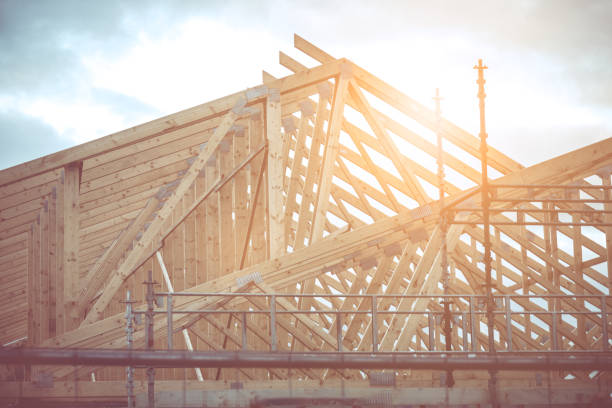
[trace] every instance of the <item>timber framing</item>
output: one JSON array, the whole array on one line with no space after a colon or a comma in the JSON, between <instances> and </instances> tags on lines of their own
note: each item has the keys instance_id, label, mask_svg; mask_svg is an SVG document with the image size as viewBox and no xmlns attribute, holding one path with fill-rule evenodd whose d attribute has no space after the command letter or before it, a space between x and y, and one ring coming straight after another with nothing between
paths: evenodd
<instances>
[{"instance_id":1,"label":"timber framing","mask_svg":"<svg viewBox=\"0 0 612 408\"><path fill-rule=\"evenodd\" d=\"M281 79L264 72L261 85L108 136L0 171L0 343L4 346L103 349L125 349L125 298L129 290L136 314L146 310L145 281L150 270L158 293L172 294L173 316L158 314L154 320L154 347L189 351L372 352L442 351L465 352L490 352L485 314L476 302L486 293L480 187L480 139L443 118L438 123L436 113L345 58L336 59L296 34L293 46L319 65L308 67L281 51L278 62L291 72ZM610 341L612 222L610 191L612 167L612 138L604 140L527 168L491 146L486 153L493 187L491 226L493 293L500 301L494 323L495 348L506 351L544 353L551 351L609 353ZM203 388L228 399L227 383L237 382L260 398L287 397L283 387L302 387L294 396L329 397L338 386L355 398L380 398L364 382L371 370L200 367L193 371L167 367L155 373L160 388L169 399L187 383L188 395L196 404ZM0 365L0 395L13 401L50 396L58 401L79 400L124 401L125 370L115 367L34 366ZM550 370L538 378L500 373L498 387L508 390L514 404L574 403L610 399L610 378L607 370ZM396 387L385 391L399 402L409 390L424 404L476 404L488 399L482 372L457 372L457 388L449 393L439 372L398 371ZM446 239L454 320L452 338L445 339L441 321L442 240L439 219L450 214L453 218ZM435 131L444 138L446 208L439 207ZM145 331L142 324L135 327L134 348L145 348ZM145 392L145 374L137 371L136 391ZM39 382L52 378L52 384L42 392ZM549 381L546 398L541 395L542 381ZM179 312L209 310L207 315Z\"/></svg>"}]
</instances>

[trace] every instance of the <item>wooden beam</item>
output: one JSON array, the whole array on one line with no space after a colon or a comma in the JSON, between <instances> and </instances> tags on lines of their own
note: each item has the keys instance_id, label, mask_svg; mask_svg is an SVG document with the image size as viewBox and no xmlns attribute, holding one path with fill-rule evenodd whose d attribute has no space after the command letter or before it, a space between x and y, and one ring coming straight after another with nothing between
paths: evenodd
<instances>
[{"instance_id":1,"label":"wooden beam","mask_svg":"<svg viewBox=\"0 0 612 408\"><path fill-rule=\"evenodd\" d=\"M339 139L344 113L345 98L350 77L350 65L342 65L341 73L336 80L335 89L333 98L331 115L327 125L327 139L325 142L325 148L322 166L320 170L316 196L314 203L314 207L311 232L309 244L319 241L323 236L333 177L335 163L339 150ZM314 286L314 279L309 279L304 284L304 293L311 293ZM301 301L304 308L309 309L312 298L306 298Z\"/></svg>"},{"instance_id":2,"label":"wooden beam","mask_svg":"<svg viewBox=\"0 0 612 408\"><path fill-rule=\"evenodd\" d=\"M201 170L213 154L228 131L234 123L245 104L245 100L241 99L232 110L227 113L223 121L215 130L209 141L188 170L171 196L166 202L153 221L126 259L112 275L107 286L88 314L84 323L88 324L100 319L104 310L110 302L124 280L142 260L150 244L158 245L154 241L155 237L161 230L162 226L171 214L186 192L191 186Z\"/></svg>"},{"instance_id":3,"label":"wooden beam","mask_svg":"<svg viewBox=\"0 0 612 408\"><path fill-rule=\"evenodd\" d=\"M45 200L45 204L41 210L40 218L41 234L41 257L40 280L40 303L41 311L40 315L41 339L43 341L49 338L50 320L53 317L50 313L49 306L50 308L50 261L49 257L50 253L50 225L48 200Z\"/></svg>"},{"instance_id":4,"label":"wooden beam","mask_svg":"<svg viewBox=\"0 0 612 408\"><path fill-rule=\"evenodd\" d=\"M237 290L235 279L257 272L274 288L285 287L293 282L298 282L336 264L343 264L345 256L358 257L368 253L368 242L381 239L379 245L386 246L407 238L407 232L419 225L423 225L428 228L437 220L437 210L434 204L412 211L404 211L394 217L384 218L371 225L364 226L349 232L324 239L298 251L284 255L282 258L252 266L218 279L210 280L190 290L197 291L220 291ZM611 138L536 166L530 167L512 175L501 178L496 182L507 184L552 183L579 177L585 177L592 172L593 167L585 163L593 162L596 167L612 163ZM110 341L114 338L123 338L123 317L117 315L75 331L51 339L44 345L64 347L89 345L94 346L111 346L116 343ZM507 197L524 197L527 193L522 190L509 189L502 196ZM195 307L196 303L189 303L184 307ZM448 202L454 202L457 198L452 196ZM206 305L203 299L197 306ZM431 210L431 215L427 215L427 209Z\"/></svg>"},{"instance_id":5,"label":"wooden beam","mask_svg":"<svg viewBox=\"0 0 612 408\"><path fill-rule=\"evenodd\" d=\"M355 81L352 78L349 82L349 91L357 105L359 110L366 120L376 136L379 143L382 145L385 152L401 176L404 182L408 185L411 192L416 201L422 204L430 200L419 181L413 175L414 169L405 167L410 160L402 159L395 145L388 134L386 130L380 123L365 96Z\"/></svg>"},{"instance_id":6,"label":"wooden beam","mask_svg":"<svg viewBox=\"0 0 612 408\"><path fill-rule=\"evenodd\" d=\"M220 245L220 274L232 273L235 269L235 247L233 243L233 237L235 236L233 214L233 195L232 182L229 182L219 189L216 197L219 210L219 228L218 233ZM224 140L222 144L218 155L219 159L219 178L224 179L231 173L234 167L233 160L233 131L232 135Z\"/></svg>"},{"instance_id":7,"label":"wooden beam","mask_svg":"<svg viewBox=\"0 0 612 408\"><path fill-rule=\"evenodd\" d=\"M292 220L295 209L299 209L296 202L296 196L299 192L303 197L303 189L300 189L301 180L300 176L302 165L302 159L307 156L308 150L306 144L306 139L309 128L308 124L309 120L313 119L314 111L312 101L306 100L300 104L301 108L301 114L292 163L290 180L288 184L287 194L287 198L285 206L285 230L286 244L296 245L289 241Z\"/></svg>"},{"instance_id":8,"label":"wooden beam","mask_svg":"<svg viewBox=\"0 0 612 408\"><path fill-rule=\"evenodd\" d=\"M64 240L63 245L63 283L64 295L65 327L67 331L78 327L80 317L77 312L77 300L80 287L79 282L79 231L80 209L79 205L80 185L82 166L82 162L75 162L68 164L64 169L63 196L63 236Z\"/></svg>"},{"instance_id":9,"label":"wooden beam","mask_svg":"<svg viewBox=\"0 0 612 408\"><path fill-rule=\"evenodd\" d=\"M235 259L234 262L236 269L242 269L243 245L247 232L245 226L248 222L249 212L247 208L248 202L248 182L247 178L248 170L239 172L234 178L232 183L233 193L233 198L232 207L235 214L234 233L233 242ZM248 140L245 127L241 127L234 133L233 154L234 166L237 166L248 153ZM254 167L254 163L251 163L250 167Z\"/></svg>"},{"instance_id":10,"label":"wooden beam","mask_svg":"<svg viewBox=\"0 0 612 408\"><path fill-rule=\"evenodd\" d=\"M266 166L267 156L262 159L258 175L256 179L251 181L256 183L250 186L254 186L252 192L253 198L251 201L251 207L249 211L249 217L246 226L246 231L243 242L239 267L239 270L243 269L246 259L249 242L251 239L251 233L255 219L256 210L260 201L259 197L261 193L262 188L264 171Z\"/></svg>"},{"instance_id":11,"label":"wooden beam","mask_svg":"<svg viewBox=\"0 0 612 408\"><path fill-rule=\"evenodd\" d=\"M409 285L403 294L431 294L439 291L437 286L442 272L441 263L442 255L440 246L441 240L441 233L437 227L433 233L422 257L416 268ZM381 350L403 350L406 342L414 335L418 322L423 316L419 315L395 315L391 321L389 327L381 341ZM397 311L406 311L411 310L416 311L425 310L431 299L424 298L412 299L401 299ZM447 235L447 249L449 253L453 251L465 226L458 224L450 226ZM467 214L460 214L455 218L461 222L467 219Z\"/></svg>"},{"instance_id":12,"label":"wooden beam","mask_svg":"<svg viewBox=\"0 0 612 408\"><path fill-rule=\"evenodd\" d=\"M310 213L310 205L315 203L315 196L313 187L321 171L321 157L319 153L320 147L324 142L324 126L328 114L327 105L330 94L328 85L324 85L319 95L312 141L308 158L308 167L302 191L302 199L298 213L298 224L296 228L295 237L293 244L294 249L304 248L304 239L308 236L307 231L308 225L311 220Z\"/></svg>"},{"instance_id":13,"label":"wooden beam","mask_svg":"<svg viewBox=\"0 0 612 408\"><path fill-rule=\"evenodd\" d=\"M283 192L283 186L285 174L285 167L283 164L283 152L287 143L286 136L281 130L281 107L280 90L271 88L266 103L266 136L268 143L267 178L268 176L268 208L270 257L275 258L280 257L286 250L285 235L285 221L283 205L284 201Z\"/></svg>"},{"instance_id":14,"label":"wooden beam","mask_svg":"<svg viewBox=\"0 0 612 408\"><path fill-rule=\"evenodd\" d=\"M298 282L302 280L316 272L335 264L344 262L342 254L355 254L355 257L362 256L371 256L368 252L368 242L375 240L380 240L380 245L386 246L406 237L410 232L410 228L422 223L423 218L427 213L420 211L403 213L396 217L380 220L377 224L370 225L336 236L330 237L303 249L285 255L280 259L264 262L216 279L212 279L189 290L196 291L212 291L237 290L242 287L237 284L236 279L257 272L275 288L286 287L289 281ZM88 325L45 342L45 346L63 347L92 345L105 343L101 333L115 333L119 336L123 336L124 321L122 316L117 315ZM177 307L202 307L212 299L204 298L197 300L189 301L177 299Z\"/></svg>"},{"instance_id":15,"label":"wooden beam","mask_svg":"<svg viewBox=\"0 0 612 408\"><path fill-rule=\"evenodd\" d=\"M612 293L612 227L606 227L605 230L605 236L607 267L608 280L607 285L608 289L608 293ZM611 185L610 176L610 171L608 170L599 175L602 180L602 184L608 187ZM604 190L604 197L606 201L612 200L612 194L610 194L610 190ZM612 223L612 214L608 213L604 219L606 223ZM612 204L608 202L604 206L605 211L612 211Z\"/></svg>"},{"instance_id":16,"label":"wooden beam","mask_svg":"<svg viewBox=\"0 0 612 408\"><path fill-rule=\"evenodd\" d=\"M174 293L174 289L167 270L161 254L158 250L156 253L156 257L160 266L165 283L167 287L169 293ZM189 335L186 329L183 329L182 332L188 351L193 351L192 343ZM195 371L198 381L203 381L202 373L200 368L195 368Z\"/></svg>"},{"instance_id":17,"label":"wooden beam","mask_svg":"<svg viewBox=\"0 0 612 408\"><path fill-rule=\"evenodd\" d=\"M294 33L294 47L299 50L303 52L309 56L323 63L327 63L331 62L335 60L335 58L298 35Z\"/></svg>"},{"instance_id":18,"label":"wooden beam","mask_svg":"<svg viewBox=\"0 0 612 408\"><path fill-rule=\"evenodd\" d=\"M374 295L380 292L381 286L389 270L389 268L393 259L393 256L385 256L379 264L377 265L375 273L365 290L365 295ZM347 328L344 339L348 344L352 344L356 339L356 337L362 323L367 318L363 315L354 315ZM373 310L370 299L364 298L360 298L357 308L357 311ZM364 332L364 337L369 336L368 331ZM330 332L334 333L335 322Z\"/></svg>"},{"instance_id":19,"label":"wooden beam","mask_svg":"<svg viewBox=\"0 0 612 408\"><path fill-rule=\"evenodd\" d=\"M264 98L267 86L280 89L282 94L289 93L330 78L338 74L340 65L346 61L341 59L328 64L273 81L266 85L262 85L166 116L144 124L68 149L0 171L0 187L52 170L60 168L74 161L82 161L103 153L144 140L149 139L192 124L225 115L239 101L247 95L249 104L260 102Z\"/></svg>"},{"instance_id":20,"label":"wooden beam","mask_svg":"<svg viewBox=\"0 0 612 408\"><path fill-rule=\"evenodd\" d=\"M163 197L165 190L162 188L157 194L149 199L144 207L139 213L137 217L131 221L127 228L121 232L119 236L98 260L90 270L83 282L80 295L78 301L78 315L82 316L90 302L102 288L111 273L116 266L120 258L132 244L138 233L141 232L145 224L159 207L160 201Z\"/></svg>"},{"instance_id":21,"label":"wooden beam","mask_svg":"<svg viewBox=\"0 0 612 408\"><path fill-rule=\"evenodd\" d=\"M38 327L40 316L37 306L38 290L38 266L40 257L39 250L40 236L39 227L39 220L31 224L31 228L29 232L28 243L28 262L27 266L28 280L28 313L27 317L28 325L27 334L29 346L36 346L40 343L40 339Z\"/></svg>"},{"instance_id":22,"label":"wooden beam","mask_svg":"<svg viewBox=\"0 0 612 408\"><path fill-rule=\"evenodd\" d=\"M320 175L320 180L317 191L317 199L315 205L313 224L311 235L311 241L315 242L322 238L331 188L334 165L339 149L339 139L344 109L345 97L348 85L350 70L348 64L343 66L342 71L337 81L332 106L332 111L330 119L328 123L328 131L322 169Z\"/></svg>"},{"instance_id":23,"label":"wooden beam","mask_svg":"<svg viewBox=\"0 0 612 408\"><path fill-rule=\"evenodd\" d=\"M361 87L410 117L435 131L436 117L434 112L363 69L353 64L355 78ZM464 130L442 118L442 130L444 137L477 158L480 158L478 139ZM492 167L505 174L521 169L522 166L489 145L488 160ZM336 61L335 58L299 36L294 35L294 46L316 60L324 64Z\"/></svg>"}]
</instances>

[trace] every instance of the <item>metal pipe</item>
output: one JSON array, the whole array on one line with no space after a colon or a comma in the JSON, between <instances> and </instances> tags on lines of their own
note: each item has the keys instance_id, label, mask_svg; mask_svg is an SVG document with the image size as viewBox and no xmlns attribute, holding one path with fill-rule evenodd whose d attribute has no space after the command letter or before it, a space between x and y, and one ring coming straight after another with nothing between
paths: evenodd
<instances>
[{"instance_id":1,"label":"metal pipe","mask_svg":"<svg viewBox=\"0 0 612 408\"><path fill-rule=\"evenodd\" d=\"M485 370L489 369L512 370L538 369L547 370L571 369L576 370L612 370L612 353L594 352L588 354L561 352L536 355L530 353L400 353L317 352L313 353L291 352L214 351L210 352L179 350L75 349L40 348L0 348L0 364L111 366L120 366L180 368L187 367L228 368L327 368L364 369L462 369Z\"/></svg>"},{"instance_id":2,"label":"metal pipe","mask_svg":"<svg viewBox=\"0 0 612 408\"><path fill-rule=\"evenodd\" d=\"M164 280L169 291L163 294L167 297L167 325L168 349L173 349L173 336L174 332L173 327L173 301L174 289L171 281L161 253L157 250L156 257L160 266ZM187 329L182 329L183 337L188 350L193 351L193 346ZM203 376L199 367L194 369L198 381L203 382ZM160 295L156 292L156 296Z\"/></svg>"},{"instance_id":3,"label":"metal pipe","mask_svg":"<svg viewBox=\"0 0 612 408\"><path fill-rule=\"evenodd\" d=\"M507 339L507 349L508 351L512 351L512 313L510 300L510 296L506 295L505 297L506 315L506 327L507 331L506 335Z\"/></svg>"},{"instance_id":4,"label":"metal pipe","mask_svg":"<svg viewBox=\"0 0 612 408\"><path fill-rule=\"evenodd\" d=\"M247 335L247 319L246 312L242 312L242 350L247 350L248 348Z\"/></svg>"},{"instance_id":5,"label":"metal pipe","mask_svg":"<svg viewBox=\"0 0 612 408\"><path fill-rule=\"evenodd\" d=\"M372 348L373 352L378 352L379 345L378 342L378 321L377 300L377 296L373 295L371 298L372 315L371 319L372 319L371 329L372 327Z\"/></svg>"},{"instance_id":6,"label":"metal pipe","mask_svg":"<svg viewBox=\"0 0 612 408\"><path fill-rule=\"evenodd\" d=\"M172 315L173 309L172 311L173 304L172 297L170 294L167 298L167 344L168 350L172 350L173 348L173 319Z\"/></svg>"},{"instance_id":7,"label":"metal pipe","mask_svg":"<svg viewBox=\"0 0 612 408\"><path fill-rule=\"evenodd\" d=\"M609 201L602 199L550 199L528 198L510 198L506 199L498 198L489 200L492 202L529 202L552 203L605 203Z\"/></svg>"},{"instance_id":8,"label":"metal pipe","mask_svg":"<svg viewBox=\"0 0 612 408\"><path fill-rule=\"evenodd\" d=\"M445 182L441 125L441 111L440 104L441 98L439 93L439 89L436 89L436 94L434 98L436 107L435 111L436 117L437 157L439 192L439 202L440 208L445 208ZM447 252L447 237L448 225L446 212L440 212L439 225L441 236L441 247L440 245L441 256L442 282L444 294L448 294L450 277L448 265ZM445 341L445 349L451 352L452 340L452 334L450 306L450 301L446 299L443 302L444 311L443 318L444 323L443 325ZM446 385L451 388L454 384L454 380L452 371L448 369Z\"/></svg>"},{"instance_id":9,"label":"metal pipe","mask_svg":"<svg viewBox=\"0 0 612 408\"><path fill-rule=\"evenodd\" d=\"M277 345L276 322L276 298L273 294L270 298L270 331L271 341L270 350L274 352L277 350Z\"/></svg>"},{"instance_id":10,"label":"metal pipe","mask_svg":"<svg viewBox=\"0 0 612 408\"><path fill-rule=\"evenodd\" d=\"M606 297L602 295L601 300L601 305L602 327L602 349L607 352L609 347L608 330L608 321L607 312Z\"/></svg>"},{"instance_id":11,"label":"metal pipe","mask_svg":"<svg viewBox=\"0 0 612 408\"><path fill-rule=\"evenodd\" d=\"M483 210L483 220L484 238L483 242L484 248L484 257L483 261L485 268L487 303L488 336L489 352L495 352L493 309L491 257L490 228L489 210L491 199L489 196L488 169L488 158L487 153L488 149L486 140L487 138L485 114L485 98L486 96L484 86L485 82L484 75L484 70L488 68L483 64L482 59L478 59L478 65L474 67L478 72L478 92L480 116L480 132L481 174L482 178L481 183L481 199Z\"/></svg>"},{"instance_id":12,"label":"metal pipe","mask_svg":"<svg viewBox=\"0 0 612 408\"><path fill-rule=\"evenodd\" d=\"M342 315L340 312L336 317L336 328L337 334L336 332L337 340L337 350L338 352L342 352L342 328L343 330L342 323Z\"/></svg>"},{"instance_id":13,"label":"metal pipe","mask_svg":"<svg viewBox=\"0 0 612 408\"><path fill-rule=\"evenodd\" d=\"M148 280L145 282L146 286L146 299L147 303L146 324L146 346L148 350L153 349L154 345L154 312L153 314L154 306L154 290L153 286L156 282L153 281L152 271L148 270ZM155 368L150 364L146 371L147 375L147 384L148 408L155 408Z\"/></svg>"},{"instance_id":14,"label":"metal pipe","mask_svg":"<svg viewBox=\"0 0 612 408\"><path fill-rule=\"evenodd\" d=\"M553 351L557 351L558 349L558 331L557 327L559 318L559 314L555 309L552 316L551 315L552 325L551 332L552 330L551 336L552 338L551 347Z\"/></svg>"},{"instance_id":15,"label":"metal pipe","mask_svg":"<svg viewBox=\"0 0 612 408\"><path fill-rule=\"evenodd\" d=\"M492 212L505 212L528 213L574 213L599 214L612 213L612 210L599 210L591 209L593 210L585 209L542 209L534 208L536 209L514 208L490 208L489 211ZM471 212L475 212L482 211L482 208L463 208L462 206L461 211ZM534 202L540 202L537 200L531 200Z\"/></svg>"},{"instance_id":16,"label":"metal pipe","mask_svg":"<svg viewBox=\"0 0 612 408\"><path fill-rule=\"evenodd\" d=\"M331 293L319 294L291 293L262 293L240 292L176 292L172 293L164 292L156 292L155 295L160 296L166 296L171 293L173 297L182 296L213 297L263 297L267 298L274 294L278 298L310 297L331 298L368 298L372 296L368 294L335 294ZM417 298L441 299L448 298L465 298L486 299L486 295L462 294L450 294L446 295L440 294L376 294L377 298L392 298L397 299L410 298L408 299ZM573 294L569 295L565 294L509 294L510 298L589 298L598 299L603 296L599 294ZM612 300L612 295L602 295L609 300ZM497 298L502 298L507 295L493 295ZM305 313L305 310L295 309Z\"/></svg>"},{"instance_id":17,"label":"metal pipe","mask_svg":"<svg viewBox=\"0 0 612 408\"><path fill-rule=\"evenodd\" d=\"M514 189L519 188L535 188L554 189L554 188L575 190L578 189L587 189L608 190L612 189L612 186L600 185L593 185L587 184L581 185L567 185L545 184L529 184L525 185L515 184L492 184L492 187L499 188L510 188Z\"/></svg>"},{"instance_id":18,"label":"metal pipe","mask_svg":"<svg viewBox=\"0 0 612 408\"><path fill-rule=\"evenodd\" d=\"M227 309L218 310L212 309L204 309L200 310L175 310L172 314L239 314L243 312L250 314L270 314L270 310L249 310ZM336 315L340 313L350 315L369 315L372 311L343 311L321 310L301 311L303 310L277 310L275 314L286 315L313 314L322 315L329 314ZM408 311L385 310L381 311L377 311L377 314L392 315L425 315L432 313L435 315L444 315L443 311L436 311L432 312L424 310L422 311ZM579 315L590 315L595 316L600 314L600 312L594 311L577 311L573 310L564 312L564 314ZM527 310L521 313L527 314L540 315L549 315L555 313L551 311L531 311ZM450 315L460 315L461 312L451 310ZM159 314L167 315L167 311L158 311L152 313ZM505 311L494 311L493 315L501 314L505 314ZM475 314L483 314L487 312L475 312ZM142 312L135 313L132 314L142 314ZM493 297L496 299L499 297Z\"/></svg>"},{"instance_id":19,"label":"metal pipe","mask_svg":"<svg viewBox=\"0 0 612 408\"><path fill-rule=\"evenodd\" d=\"M475 352L477 351L477 342L476 327L476 323L474 306L474 300L475 296L469 296L469 312L470 316L471 344L472 351ZM480 331L479 327L477 331Z\"/></svg>"},{"instance_id":20,"label":"metal pipe","mask_svg":"<svg viewBox=\"0 0 612 408\"><path fill-rule=\"evenodd\" d=\"M429 348L430 352L435 350L434 344L435 345L434 335L435 325L433 316L432 312L428 313L428 332L429 344Z\"/></svg>"},{"instance_id":21,"label":"metal pipe","mask_svg":"<svg viewBox=\"0 0 612 408\"><path fill-rule=\"evenodd\" d=\"M126 331L127 337L127 346L128 350L131 350L133 345L133 339L134 329L133 322L134 316L132 312L132 304L135 302L131 300L131 294L129 289L126 294L126 315L125 315L127 323ZM134 381L134 367L128 366L126 369L126 376L127 382L126 386L127 390L128 408L135 408Z\"/></svg>"},{"instance_id":22,"label":"metal pipe","mask_svg":"<svg viewBox=\"0 0 612 408\"><path fill-rule=\"evenodd\" d=\"M612 226L612 223L601 223L589 222L579 223L561 222L557 223L549 222L499 222L495 221L488 224L492 226L507 225L517 226L515 225L532 226L580 226L584 227L588 226L597 227L608 227ZM453 224L474 225L480 225L484 223L480 221L453 221Z\"/></svg>"},{"instance_id":23,"label":"metal pipe","mask_svg":"<svg viewBox=\"0 0 612 408\"><path fill-rule=\"evenodd\" d=\"M467 325L467 313L462 311L461 316L462 330L463 346L463 350L466 351L468 350L468 346Z\"/></svg>"},{"instance_id":24,"label":"metal pipe","mask_svg":"<svg viewBox=\"0 0 612 408\"><path fill-rule=\"evenodd\" d=\"M487 137L485 115L485 89L484 70L488 68L483 64L482 59L478 59L478 65L474 67L478 72L478 93L480 116L480 132L481 174L482 178L481 187L481 201L483 209L483 220L484 238L483 242L484 248L484 259L487 299L488 353L495 353L494 324L494 317L493 312L494 306L492 294L491 246L490 237L490 218L489 209L491 201L489 194L487 151ZM496 376L496 371L492 368L489 372L490 376L489 384L489 388L491 403L492 407L497 407Z\"/></svg>"}]
</instances>

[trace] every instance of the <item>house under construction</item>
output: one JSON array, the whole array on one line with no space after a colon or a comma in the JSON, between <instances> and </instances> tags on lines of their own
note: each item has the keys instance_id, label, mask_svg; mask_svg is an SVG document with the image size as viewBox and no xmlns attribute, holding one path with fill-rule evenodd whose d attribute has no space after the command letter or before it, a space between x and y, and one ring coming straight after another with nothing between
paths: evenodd
<instances>
[{"instance_id":1,"label":"house under construction","mask_svg":"<svg viewBox=\"0 0 612 408\"><path fill-rule=\"evenodd\" d=\"M610 339L612 228L612 138L527 168L486 143L483 64L476 65L481 109L481 133L476 137L441 117L438 98L427 108L347 59L337 59L296 35L294 47L321 64L311 68L281 52L279 63L294 73L281 79L263 72L263 84L0 172L0 403L4 406L155 407L426 406L607 406L612 392Z\"/></svg>"}]
</instances>

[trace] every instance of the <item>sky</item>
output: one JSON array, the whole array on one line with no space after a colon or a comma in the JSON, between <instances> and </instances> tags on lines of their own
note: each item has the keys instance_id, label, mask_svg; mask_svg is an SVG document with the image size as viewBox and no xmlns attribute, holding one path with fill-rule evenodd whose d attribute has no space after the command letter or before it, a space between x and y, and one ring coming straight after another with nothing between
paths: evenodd
<instances>
[{"instance_id":1,"label":"sky","mask_svg":"<svg viewBox=\"0 0 612 408\"><path fill-rule=\"evenodd\" d=\"M612 136L612 1L588 0L443 1L439 0L369 1L190 1L109 1L91 2L63 0L47 1L0 0L0 169L8 167L260 84L262 69L278 77L291 73L278 64L279 49L309 66L317 64L292 47L294 32L336 57L346 57L423 104L432 107L435 88L441 88L443 116L477 136L478 132L478 107L475 65L480 57L486 63L487 123L490 144L526 166Z\"/></svg>"}]
</instances>

